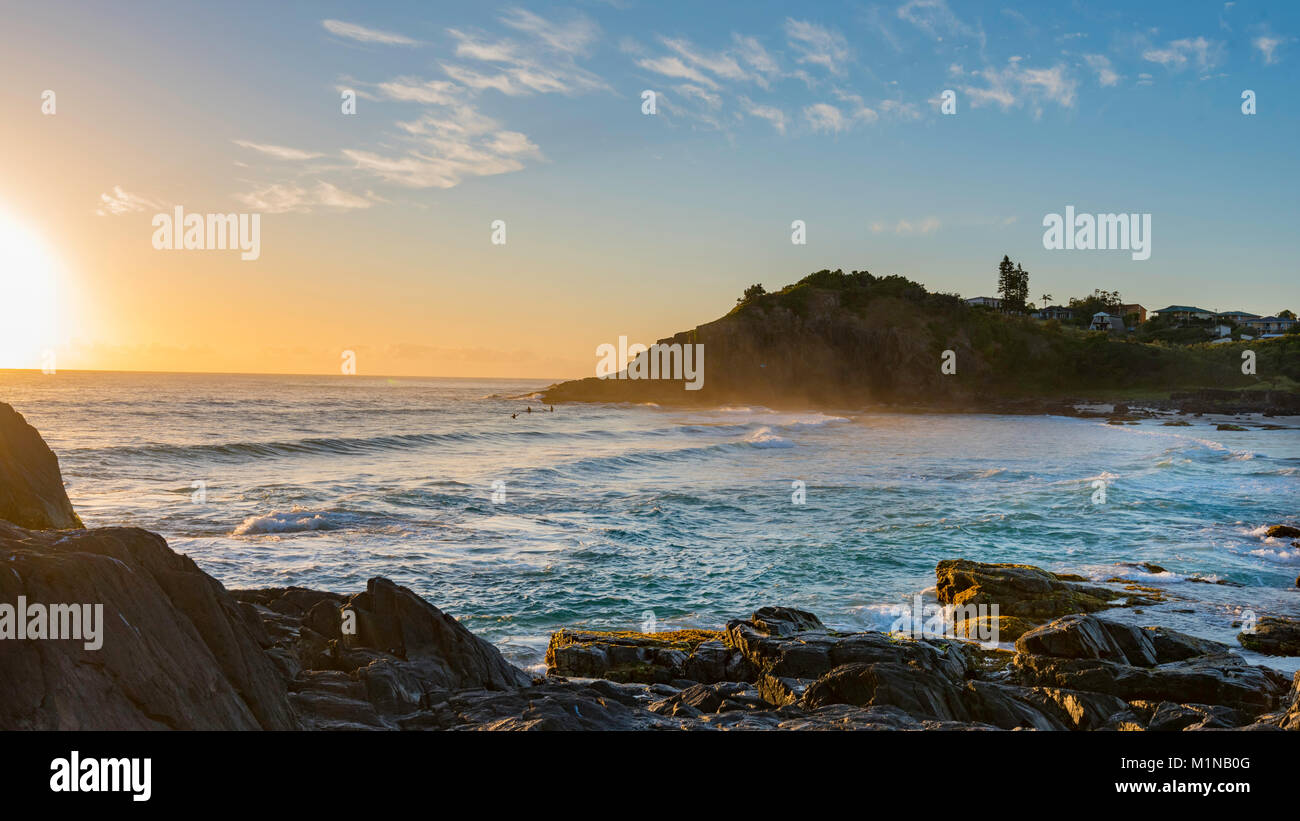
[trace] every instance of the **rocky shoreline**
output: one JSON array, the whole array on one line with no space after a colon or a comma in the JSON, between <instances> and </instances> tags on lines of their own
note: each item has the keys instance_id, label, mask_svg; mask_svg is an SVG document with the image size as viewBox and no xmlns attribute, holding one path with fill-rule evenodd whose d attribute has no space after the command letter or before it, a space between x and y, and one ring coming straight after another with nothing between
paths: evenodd
<instances>
[{"instance_id":1,"label":"rocky shoreline","mask_svg":"<svg viewBox=\"0 0 1300 821\"><path fill-rule=\"evenodd\" d=\"M508 662L496 648L408 589L379 576L351 595L293 587L230 591L155 534L136 528L83 528L65 495L56 459L36 432L6 405L0 405L0 602L102 603L102 644L95 650L69 640L0 640L0 729L457 730L1017 730L1300 730L1300 679L1247 663L1228 646L1157 626L1135 627L1105 618L1105 610L1151 603L1142 589L1118 590L1028 566L944 560L936 568L936 597L944 605L999 605L998 631L1015 649L989 648L963 640L829 630L814 613L771 605L714 629L643 633L560 630L550 638L546 676L531 676ZM1300 653L1300 623L1276 617L1239 639L1261 653Z\"/></svg>"}]
</instances>

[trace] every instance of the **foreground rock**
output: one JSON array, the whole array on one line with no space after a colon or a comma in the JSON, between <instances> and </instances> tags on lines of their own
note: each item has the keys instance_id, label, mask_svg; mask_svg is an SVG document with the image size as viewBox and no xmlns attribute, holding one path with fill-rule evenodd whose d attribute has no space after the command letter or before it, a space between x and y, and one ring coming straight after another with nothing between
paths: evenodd
<instances>
[{"instance_id":1,"label":"foreground rock","mask_svg":"<svg viewBox=\"0 0 1300 821\"><path fill-rule=\"evenodd\" d=\"M0 729L290 729L297 726L287 698L284 679L257 639L259 625L217 581L198 569L190 559L172 552L160 536L135 528L113 528L73 532L31 531L0 522L0 602L14 604L23 596L28 604L102 604L101 647L87 650L84 640L0 640Z\"/></svg>"},{"instance_id":2,"label":"foreground rock","mask_svg":"<svg viewBox=\"0 0 1300 821\"><path fill-rule=\"evenodd\" d=\"M1074 613L1089 613L1117 606L1149 604L1151 600L1138 596L1127 596L1110 589L1084 583L1082 579L1058 575L1033 566L1012 564L987 564L961 559L941 560L936 567L936 594L940 604L955 606L997 606L999 614L999 636L1002 641L1013 641L1028 630L1053 618Z\"/></svg>"},{"instance_id":3,"label":"foreground rock","mask_svg":"<svg viewBox=\"0 0 1300 821\"><path fill-rule=\"evenodd\" d=\"M679 680L707 683L753 681L754 671L741 653L723 643L724 634L716 631L684 630L649 634L643 633L562 630L552 635L546 655L546 663L554 674L564 676L597 677L620 682L667 683Z\"/></svg>"},{"instance_id":4,"label":"foreground rock","mask_svg":"<svg viewBox=\"0 0 1300 821\"><path fill-rule=\"evenodd\" d=\"M8 404L0 403L0 519L25 527L35 529L83 527L66 494L56 457L36 430Z\"/></svg>"},{"instance_id":5,"label":"foreground rock","mask_svg":"<svg viewBox=\"0 0 1300 821\"><path fill-rule=\"evenodd\" d=\"M1258 619L1252 630L1239 633L1237 639L1243 647L1266 655L1283 656L1300 656L1300 621L1283 617L1265 616Z\"/></svg>"}]
</instances>

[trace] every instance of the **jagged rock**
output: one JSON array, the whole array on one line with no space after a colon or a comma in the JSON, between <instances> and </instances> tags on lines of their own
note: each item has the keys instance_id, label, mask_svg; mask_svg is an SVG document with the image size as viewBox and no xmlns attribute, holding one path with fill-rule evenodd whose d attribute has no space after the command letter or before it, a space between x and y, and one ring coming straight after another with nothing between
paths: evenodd
<instances>
[{"instance_id":1,"label":"jagged rock","mask_svg":"<svg viewBox=\"0 0 1300 821\"><path fill-rule=\"evenodd\" d=\"M1092 612L1115 606L1115 600L1123 598L1123 594L1101 587L1065 580L1056 574L1028 565L1004 564L987 564L961 559L939 561L936 567L936 592L940 604L959 606L997 605L999 614L1005 616L1017 616L1042 622L1049 619L1071 614Z\"/></svg>"},{"instance_id":2,"label":"jagged rock","mask_svg":"<svg viewBox=\"0 0 1300 821\"><path fill-rule=\"evenodd\" d=\"M1142 628L1155 650L1158 664L1185 660L1199 656L1210 655L1222 655L1230 652L1230 648L1227 644L1197 637L1171 629L1157 626Z\"/></svg>"},{"instance_id":3,"label":"jagged rock","mask_svg":"<svg viewBox=\"0 0 1300 821\"><path fill-rule=\"evenodd\" d=\"M1001 615L995 618L990 615L982 617L954 620L953 630L956 637L978 640L983 636L996 636L998 642L1013 642L1021 636L1040 625L1040 621L1017 616Z\"/></svg>"},{"instance_id":4,"label":"jagged rock","mask_svg":"<svg viewBox=\"0 0 1300 821\"><path fill-rule=\"evenodd\" d=\"M1279 725L1283 730L1300 731L1300 671L1294 674L1291 688L1284 702L1285 711L1279 720Z\"/></svg>"},{"instance_id":5,"label":"jagged rock","mask_svg":"<svg viewBox=\"0 0 1300 821\"><path fill-rule=\"evenodd\" d=\"M561 630L552 635L546 656L549 674L563 676L598 677L620 682L667 683L681 679L702 683L725 681L754 681L755 674L743 655L722 642L723 634L716 631L688 630L651 633Z\"/></svg>"},{"instance_id":6,"label":"jagged rock","mask_svg":"<svg viewBox=\"0 0 1300 821\"><path fill-rule=\"evenodd\" d=\"M1113 728L1123 722L1129 707L1123 700L1106 694L1047 687L1032 688L1018 688L1020 699L1034 705L1046 714L1055 718L1068 728L1074 730L1095 730Z\"/></svg>"},{"instance_id":7,"label":"jagged rock","mask_svg":"<svg viewBox=\"0 0 1300 821\"><path fill-rule=\"evenodd\" d=\"M1237 639L1243 647L1266 655L1281 656L1300 656L1300 621L1281 617L1265 616L1259 618L1251 631L1243 631L1237 635Z\"/></svg>"},{"instance_id":8,"label":"jagged rock","mask_svg":"<svg viewBox=\"0 0 1300 821\"><path fill-rule=\"evenodd\" d=\"M1157 652L1149 636L1139 628L1083 614L1075 614L1058 619L1027 633L1016 641L1017 652L1075 659L1100 659L1146 667L1157 664Z\"/></svg>"},{"instance_id":9,"label":"jagged rock","mask_svg":"<svg viewBox=\"0 0 1300 821\"><path fill-rule=\"evenodd\" d=\"M247 622L247 612L216 580L201 571L188 557L174 553L160 536L133 527L74 531L31 531L0 522L0 601L11 603L23 595L29 603L79 603L103 605L102 648L88 651L80 641L33 639L0 643L0 729L292 729L298 726L287 698L284 673L266 654Z\"/></svg>"},{"instance_id":10,"label":"jagged rock","mask_svg":"<svg viewBox=\"0 0 1300 821\"><path fill-rule=\"evenodd\" d=\"M25 419L8 404L0 403L0 519L30 529L67 529L84 527L67 496L57 458L34 427L26 423Z\"/></svg>"},{"instance_id":11,"label":"jagged rock","mask_svg":"<svg viewBox=\"0 0 1300 821\"><path fill-rule=\"evenodd\" d=\"M356 635L344 635L340 643L344 647L378 650L410 663L408 669L417 670L427 688L459 689L468 688L503 689L528 685L532 678L507 662L493 645L477 637L456 620L411 591L381 577L369 579L366 592L352 595L341 608L356 613Z\"/></svg>"},{"instance_id":12,"label":"jagged rock","mask_svg":"<svg viewBox=\"0 0 1300 821\"><path fill-rule=\"evenodd\" d=\"M1295 538L1300 537L1300 528L1288 525L1275 525L1270 527L1266 532L1266 537L1281 538Z\"/></svg>"},{"instance_id":13,"label":"jagged rock","mask_svg":"<svg viewBox=\"0 0 1300 821\"><path fill-rule=\"evenodd\" d=\"M818 617L811 613L793 608L768 606L757 609L750 618L756 629L770 636L788 636L803 632L826 631L825 627Z\"/></svg>"},{"instance_id":14,"label":"jagged rock","mask_svg":"<svg viewBox=\"0 0 1300 821\"><path fill-rule=\"evenodd\" d=\"M1147 668L1098 659L1053 658L1048 656L1017 653L1011 667L1013 680L1026 687L1053 687L1109 694L1128 701L1142 699L1230 706L1252 717L1276 707L1286 689L1286 681L1280 674L1268 668L1249 665L1236 656L1203 656L1184 661L1170 662Z\"/></svg>"},{"instance_id":15,"label":"jagged rock","mask_svg":"<svg viewBox=\"0 0 1300 821\"><path fill-rule=\"evenodd\" d=\"M1159 704L1155 710L1147 726L1148 731L1175 731L1199 729L1227 729L1240 726L1245 723L1244 717L1237 710L1217 705L1191 704L1181 704L1167 701Z\"/></svg>"}]
</instances>

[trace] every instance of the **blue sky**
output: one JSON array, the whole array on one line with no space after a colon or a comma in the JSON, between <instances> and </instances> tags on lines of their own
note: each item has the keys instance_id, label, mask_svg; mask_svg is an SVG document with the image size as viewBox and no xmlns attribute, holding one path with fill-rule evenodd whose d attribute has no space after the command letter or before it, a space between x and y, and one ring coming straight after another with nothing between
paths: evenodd
<instances>
[{"instance_id":1,"label":"blue sky","mask_svg":"<svg viewBox=\"0 0 1300 821\"><path fill-rule=\"evenodd\" d=\"M590 347L624 334L649 340L715 318L752 281L775 288L824 267L904 274L937 290L989 295L1004 252L1030 270L1032 297L1049 292L1059 301L1105 287L1153 309L1172 302L1267 313L1300 306L1296 269L1299 12L1295 3L1033 3L918 0L882 3L657 3L593 1L567 4L353 3L93 4L25 9L12 26L6 97L57 87L86 144L35 160L65 170L76 152L77 184L30 196L37 211L91 215L110 249L156 206L183 203L195 210L238 208L267 214L263 261L222 274L233 289L264 286L264 295L343 287L364 270L365 291L352 299L392 329L387 347L423 346L421 363L471 350L545 375L587 362ZM1043 217L1071 205L1081 212L1151 213L1152 258L1135 262L1123 251L1053 251L1042 248ZM490 246L488 224L507 220L508 247ZM357 115L341 115L339 92L357 92ZM807 223L807 245L790 244L790 223ZM937 105L944 90L954 91L957 113L945 116ZM643 115L641 93L657 93L657 114ZM1256 115L1240 111L1245 88L1256 93Z\"/></svg>"}]
</instances>

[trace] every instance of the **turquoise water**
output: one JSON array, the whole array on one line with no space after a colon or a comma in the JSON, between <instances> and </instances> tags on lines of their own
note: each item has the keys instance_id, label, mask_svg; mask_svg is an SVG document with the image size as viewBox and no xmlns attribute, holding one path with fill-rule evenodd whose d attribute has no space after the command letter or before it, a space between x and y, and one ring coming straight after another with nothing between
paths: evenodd
<instances>
[{"instance_id":1,"label":"turquoise water","mask_svg":"<svg viewBox=\"0 0 1300 821\"><path fill-rule=\"evenodd\" d=\"M894 619L889 609L934 586L934 563L952 557L1029 563L1104 579L1119 575L1164 587L1179 600L1121 618L1172 626L1230 642L1237 610L1300 615L1300 546L1262 536L1262 527L1299 518L1300 429L1218 432L1208 417L1188 427L1120 426L1072 418L770 410L752 406L690 411L631 405L564 405L546 413L534 396L539 381L0 372L0 395L39 429L60 458L71 499L89 526L135 525L159 532L229 587L300 585L347 592L378 574L410 586L525 665L538 663L550 631L565 625L638 630L648 610L662 629L717 626L767 603L803 607L842 629L884 628ZM1122 564L1153 561L1171 572L1152 574ZM1191 575L1243 585L1188 584ZM1096 481L1106 482L1106 502L1093 504ZM795 480L805 484L806 503L793 502Z\"/></svg>"}]
</instances>

